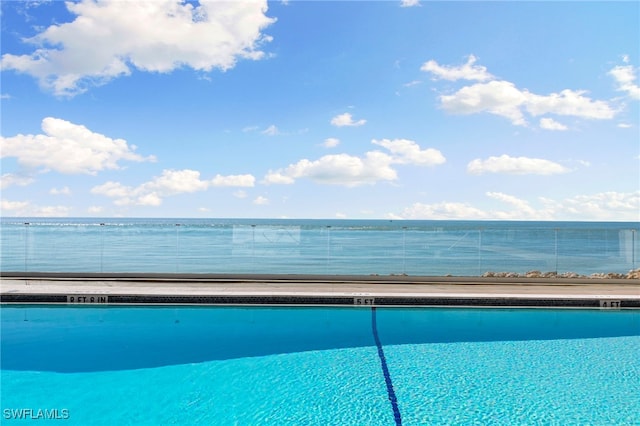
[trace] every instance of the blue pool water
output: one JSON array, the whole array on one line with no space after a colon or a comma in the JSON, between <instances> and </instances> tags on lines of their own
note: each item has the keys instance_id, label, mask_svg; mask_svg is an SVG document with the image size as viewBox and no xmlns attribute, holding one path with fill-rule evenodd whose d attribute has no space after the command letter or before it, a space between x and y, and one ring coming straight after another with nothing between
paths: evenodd
<instances>
[{"instance_id":1,"label":"blue pool water","mask_svg":"<svg viewBox=\"0 0 640 426\"><path fill-rule=\"evenodd\" d=\"M381 425L456 424L593 424L638 425L640 421L640 311L395 308L259 307L70 307L5 305L2 310L1 400L3 423L28 423L10 418L19 409L46 410L69 416L66 420L37 420L37 424L109 425L118 424L241 424Z\"/></svg>"},{"instance_id":2,"label":"blue pool water","mask_svg":"<svg viewBox=\"0 0 640 426\"><path fill-rule=\"evenodd\" d=\"M478 276L488 271L524 273L531 270L577 273L587 275L594 273L625 273L639 266L640 246L640 224L632 222L435 221L244 219L130 219L60 218L4 218L0 219L0 263L2 271L55 272L271 273L288 274L400 274L434 276Z\"/></svg>"}]
</instances>

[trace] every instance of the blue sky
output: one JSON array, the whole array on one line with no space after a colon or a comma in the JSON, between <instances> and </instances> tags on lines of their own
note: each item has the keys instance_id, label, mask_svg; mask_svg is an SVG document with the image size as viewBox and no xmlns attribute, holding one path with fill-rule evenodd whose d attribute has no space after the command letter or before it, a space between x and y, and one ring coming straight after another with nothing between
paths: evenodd
<instances>
[{"instance_id":1,"label":"blue sky","mask_svg":"<svg viewBox=\"0 0 640 426\"><path fill-rule=\"evenodd\" d=\"M640 67L640 6L639 2L277 1L115 1L2 1L1 148L2 216L262 217L275 218L583 220L640 221Z\"/></svg>"}]
</instances>

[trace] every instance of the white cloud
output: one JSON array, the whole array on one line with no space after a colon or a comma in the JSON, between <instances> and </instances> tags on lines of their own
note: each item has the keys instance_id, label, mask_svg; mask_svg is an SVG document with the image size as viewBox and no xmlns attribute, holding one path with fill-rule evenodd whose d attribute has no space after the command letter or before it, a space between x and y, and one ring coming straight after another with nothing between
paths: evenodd
<instances>
[{"instance_id":1,"label":"white cloud","mask_svg":"<svg viewBox=\"0 0 640 426\"><path fill-rule=\"evenodd\" d=\"M101 206L91 206L87 209L87 213L92 214L99 214L103 212L104 208Z\"/></svg>"},{"instance_id":2,"label":"white cloud","mask_svg":"<svg viewBox=\"0 0 640 426\"><path fill-rule=\"evenodd\" d=\"M392 159L389 155L376 151L372 151L365 154L363 158L346 154L328 155L314 161L304 159L294 164L290 165L285 169L269 173L265 178L264 182L268 184L278 183L283 184L289 184L300 178L308 178L319 183L341 185L352 187L367 184L371 184L383 180L391 181L397 178L396 171L390 167Z\"/></svg>"},{"instance_id":3,"label":"white cloud","mask_svg":"<svg viewBox=\"0 0 640 426\"><path fill-rule=\"evenodd\" d=\"M616 126L619 128L632 128L633 126L631 124L627 123L620 123Z\"/></svg>"},{"instance_id":4,"label":"white cloud","mask_svg":"<svg viewBox=\"0 0 640 426\"><path fill-rule=\"evenodd\" d=\"M318 183L338 185L352 187L369 184L374 184L380 181L393 181L397 179L397 171L390 166L394 164L411 164L423 166L431 166L445 163L445 157L437 150L431 148L422 150L418 144L411 140L399 139L392 140L384 139L382 140L372 140L372 144L381 146L389 150L391 155L378 151L368 151L362 157L345 154L326 155L314 161L303 159L283 169L270 170L263 180L263 184L293 184L298 178L308 178Z\"/></svg>"},{"instance_id":5,"label":"white cloud","mask_svg":"<svg viewBox=\"0 0 640 426\"><path fill-rule=\"evenodd\" d=\"M271 125L260 133L271 136L275 136L279 134L279 132L278 128L274 125Z\"/></svg>"},{"instance_id":6,"label":"white cloud","mask_svg":"<svg viewBox=\"0 0 640 426\"><path fill-rule=\"evenodd\" d=\"M259 196L253 200L253 204L260 205L265 205L269 204L269 200L265 197L261 196Z\"/></svg>"},{"instance_id":7,"label":"white cloud","mask_svg":"<svg viewBox=\"0 0 640 426\"><path fill-rule=\"evenodd\" d=\"M3 199L0 202L0 209L5 216L30 217L67 217L72 208L65 206L39 206L26 201L11 201Z\"/></svg>"},{"instance_id":8,"label":"white cloud","mask_svg":"<svg viewBox=\"0 0 640 426\"><path fill-rule=\"evenodd\" d=\"M209 186L209 182L200 179L200 172L193 170L186 169L182 170L164 170L161 176L155 178L151 181L144 184L144 188L145 192L167 195L173 195L183 193L189 193L206 190Z\"/></svg>"},{"instance_id":9,"label":"white cloud","mask_svg":"<svg viewBox=\"0 0 640 426\"><path fill-rule=\"evenodd\" d=\"M569 129L564 125L550 118L541 118L539 124L542 129L559 131L563 131Z\"/></svg>"},{"instance_id":10,"label":"white cloud","mask_svg":"<svg viewBox=\"0 0 640 426\"><path fill-rule=\"evenodd\" d=\"M114 204L119 205L139 205L160 206L164 197L207 190L210 186L219 187L240 186L245 187L254 185L255 178L250 175L234 175L226 176L216 175L212 180L201 180L199 171L185 169L183 170L163 170L162 175L136 187L126 186L118 182L110 181L91 189L91 193L103 195L115 199Z\"/></svg>"},{"instance_id":11,"label":"white cloud","mask_svg":"<svg viewBox=\"0 0 640 426\"><path fill-rule=\"evenodd\" d=\"M49 192L49 194L54 195L63 195L67 196L71 195L71 191L69 187L65 186L65 187L59 189L57 188L52 188Z\"/></svg>"},{"instance_id":12,"label":"white cloud","mask_svg":"<svg viewBox=\"0 0 640 426\"><path fill-rule=\"evenodd\" d=\"M525 113L535 117L540 115L551 114L580 117L590 119L612 119L616 112L607 101L593 100L586 96L586 91L565 89L559 92L546 95L538 95L527 90L518 89L514 83L508 81L494 79L492 75L487 72L486 68L474 65L476 58L471 54L467 63L460 67L439 66L434 60L429 61L422 66L421 70L433 73L437 78L455 81L461 79L482 81L482 82L463 87L452 94L441 95L439 99L443 109L454 114L473 114L485 112L507 118L515 125L523 126L527 124Z\"/></svg>"},{"instance_id":13,"label":"white cloud","mask_svg":"<svg viewBox=\"0 0 640 426\"><path fill-rule=\"evenodd\" d=\"M420 6L420 1L418 0L401 0L401 7L411 7Z\"/></svg>"},{"instance_id":14,"label":"white cloud","mask_svg":"<svg viewBox=\"0 0 640 426\"><path fill-rule=\"evenodd\" d=\"M255 176L248 174L244 174L242 175L227 175L229 176L216 175L210 182L212 186L217 187L253 187L255 183Z\"/></svg>"},{"instance_id":15,"label":"white cloud","mask_svg":"<svg viewBox=\"0 0 640 426\"><path fill-rule=\"evenodd\" d=\"M494 173L515 174L519 175L528 174L548 175L559 174L569 172L568 169L557 163L547 160L535 158L521 157L512 157L505 154L498 157L492 156L485 160L475 159L468 163L467 168L467 172L471 174L478 175L486 173Z\"/></svg>"},{"instance_id":16,"label":"white cloud","mask_svg":"<svg viewBox=\"0 0 640 426\"><path fill-rule=\"evenodd\" d=\"M485 81L494 79L484 66L474 65L477 59L474 55L469 55L466 63L460 66L441 66L434 60L430 60L422 65L420 71L429 72L433 74L435 79L440 79L454 81L462 79L464 80Z\"/></svg>"},{"instance_id":17,"label":"white cloud","mask_svg":"<svg viewBox=\"0 0 640 426\"><path fill-rule=\"evenodd\" d=\"M42 87L58 95L73 95L85 91L89 85L103 84L114 78L131 74L131 68L152 72L168 72L184 66L200 71L208 72L214 69L227 70L234 67L238 59L258 60L266 56L260 46L272 39L261 32L276 20L266 16L267 0L238 2L202 1L198 6L173 0L155 0L150 2L109 0L100 1L84 0L77 3L67 2L66 7L76 18L71 22L52 25L27 41L35 46L33 53L25 55L3 54L2 69L25 73L37 78Z\"/></svg>"},{"instance_id":18,"label":"white cloud","mask_svg":"<svg viewBox=\"0 0 640 426\"><path fill-rule=\"evenodd\" d=\"M544 96L533 94L526 91L526 108L529 113L535 116L543 115L549 113L593 119L611 119L616 113L606 101L592 100L582 95L587 92L582 90L576 91L566 89L558 93L554 93Z\"/></svg>"},{"instance_id":19,"label":"white cloud","mask_svg":"<svg viewBox=\"0 0 640 426\"><path fill-rule=\"evenodd\" d=\"M353 120L352 114L348 113L343 113L332 118L330 122L333 126L339 127L350 126L355 127L364 125L367 121L365 119L361 119L357 121Z\"/></svg>"},{"instance_id":20,"label":"white cloud","mask_svg":"<svg viewBox=\"0 0 640 426\"><path fill-rule=\"evenodd\" d=\"M1 157L16 157L19 164L27 168L42 168L68 174L90 174L94 175L99 171L119 168L118 162L123 160L140 162L145 161L156 161L153 156L143 157L135 153L136 146L129 146L124 139L112 139L101 134L92 132L84 126L60 119L49 117L42 120L42 129L44 134L32 135L19 135L6 138L0 136Z\"/></svg>"},{"instance_id":21,"label":"white cloud","mask_svg":"<svg viewBox=\"0 0 640 426\"><path fill-rule=\"evenodd\" d=\"M330 138L325 139L322 145L326 148L332 148L337 146L340 144L340 140L332 137Z\"/></svg>"},{"instance_id":22,"label":"white cloud","mask_svg":"<svg viewBox=\"0 0 640 426\"><path fill-rule=\"evenodd\" d=\"M29 203L28 202L18 201L11 201L3 199L1 200L0 201L0 205L2 210L11 211L22 210L28 207Z\"/></svg>"},{"instance_id":23,"label":"white cloud","mask_svg":"<svg viewBox=\"0 0 640 426\"><path fill-rule=\"evenodd\" d=\"M526 101L526 94L517 89L514 84L506 81L491 81L487 83L480 83L468 86L462 88L452 95L444 95L440 96L441 106L447 111L454 114L471 114L483 112L487 112L507 118L515 125L525 125L526 122L520 108Z\"/></svg>"},{"instance_id":24,"label":"white cloud","mask_svg":"<svg viewBox=\"0 0 640 426\"><path fill-rule=\"evenodd\" d=\"M243 190L238 190L233 193L233 196L240 199L246 198L249 195Z\"/></svg>"},{"instance_id":25,"label":"white cloud","mask_svg":"<svg viewBox=\"0 0 640 426\"><path fill-rule=\"evenodd\" d=\"M498 192L487 192L485 196L511 208L505 209L498 205L496 209L481 209L468 203L456 202L442 202L430 204L416 203L404 209L400 214L391 213L387 216L399 219L456 219L479 220L561 220L636 221L640 220L640 191L624 193L614 191L587 195L579 195L558 201L547 198L538 198L539 207L534 207L531 202L514 196Z\"/></svg>"},{"instance_id":26,"label":"white cloud","mask_svg":"<svg viewBox=\"0 0 640 426\"><path fill-rule=\"evenodd\" d=\"M413 80L413 81L403 84L404 87L411 87L419 85L423 82L419 80Z\"/></svg>"},{"instance_id":27,"label":"white cloud","mask_svg":"<svg viewBox=\"0 0 640 426\"><path fill-rule=\"evenodd\" d=\"M422 150L416 142L404 139L397 139L391 140L387 139L377 140L373 139L372 143L383 147L389 150L393 155L392 162L400 164L410 164L428 166L443 164L446 160L440 151L432 148Z\"/></svg>"},{"instance_id":28,"label":"white cloud","mask_svg":"<svg viewBox=\"0 0 640 426\"><path fill-rule=\"evenodd\" d=\"M584 216L598 220L625 220L637 222L640 221L640 190L635 192L623 193L613 191L584 195L578 195L564 200L561 204L561 209L565 212L579 217Z\"/></svg>"},{"instance_id":29,"label":"white cloud","mask_svg":"<svg viewBox=\"0 0 640 426\"><path fill-rule=\"evenodd\" d=\"M4 189L13 186L25 186L29 185L35 181L33 177L26 175L17 174L11 173L4 173L0 178L0 189Z\"/></svg>"},{"instance_id":30,"label":"white cloud","mask_svg":"<svg viewBox=\"0 0 640 426\"><path fill-rule=\"evenodd\" d=\"M629 65L623 66L616 66L607 73L615 79L618 88L616 90L624 92L633 99L640 100L640 86L634 83L636 79L635 70L633 66ZM628 62L628 56L626 62Z\"/></svg>"},{"instance_id":31,"label":"white cloud","mask_svg":"<svg viewBox=\"0 0 640 426\"><path fill-rule=\"evenodd\" d=\"M430 204L416 203L406 209L399 215L393 217L405 219L432 219L436 220L445 219L466 219L471 220L476 219L488 219L488 213L472 206L466 203L452 202L439 202L441 203Z\"/></svg>"},{"instance_id":32,"label":"white cloud","mask_svg":"<svg viewBox=\"0 0 640 426\"><path fill-rule=\"evenodd\" d=\"M503 213L504 218L518 217L519 218L531 218L542 219L546 215L533 209L527 201L514 196L498 192L488 192L484 195L510 205L515 209L513 212L507 214Z\"/></svg>"},{"instance_id":33,"label":"white cloud","mask_svg":"<svg viewBox=\"0 0 640 426\"><path fill-rule=\"evenodd\" d=\"M281 169L274 171L270 170L262 181L263 184L293 184L295 181L294 177L288 176L284 174L289 172ZM292 165L288 167L293 167Z\"/></svg>"}]
</instances>

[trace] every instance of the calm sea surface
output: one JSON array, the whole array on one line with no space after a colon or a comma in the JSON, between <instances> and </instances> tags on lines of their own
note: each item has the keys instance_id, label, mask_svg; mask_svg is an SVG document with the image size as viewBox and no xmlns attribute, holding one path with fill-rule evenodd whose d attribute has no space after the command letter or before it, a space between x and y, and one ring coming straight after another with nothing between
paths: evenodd
<instances>
[{"instance_id":1,"label":"calm sea surface","mask_svg":"<svg viewBox=\"0 0 640 426\"><path fill-rule=\"evenodd\" d=\"M79 272L244 273L325 274L387 274L475 276L488 271L505 271L522 273L532 270L590 274L600 272L627 272L638 267L640 250L640 224L636 222L426 221L354 220L226 219L2 218L0 222L0 270L5 271Z\"/></svg>"}]
</instances>

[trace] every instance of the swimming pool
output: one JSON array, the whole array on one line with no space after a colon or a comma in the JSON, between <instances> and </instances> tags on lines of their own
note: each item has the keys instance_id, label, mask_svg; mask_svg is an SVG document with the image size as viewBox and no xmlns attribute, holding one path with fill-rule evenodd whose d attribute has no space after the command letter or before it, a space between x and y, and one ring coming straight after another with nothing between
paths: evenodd
<instances>
[{"instance_id":1,"label":"swimming pool","mask_svg":"<svg viewBox=\"0 0 640 426\"><path fill-rule=\"evenodd\" d=\"M335 307L148 307L86 307L6 305L2 307L2 378L1 399L3 423L24 424L17 417L38 418L37 424L267 424L365 424L369 425L420 424L636 424L640 423L640 310L614 311L547 309L475 309Z\"/></svg>"}]
</instances>

